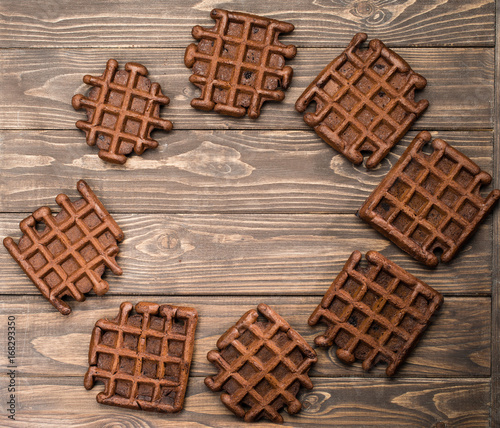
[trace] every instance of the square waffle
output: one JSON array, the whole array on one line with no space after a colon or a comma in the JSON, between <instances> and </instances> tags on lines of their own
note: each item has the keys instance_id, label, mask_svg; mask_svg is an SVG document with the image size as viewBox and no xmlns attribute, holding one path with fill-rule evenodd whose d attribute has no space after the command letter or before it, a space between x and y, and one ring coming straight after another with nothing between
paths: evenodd
<instances>
[{"instance_id":1,"label":"square waffle","mask_svg":"<svg viewBox=\"0 0 500 428\"><path fill-rule=\"evenodd\" d=\"M356 165L363 163L363 152L370 152L365 165L368 169L375 167L403 137L414 122L428 106L428 100L414 101L415 89L423 89L426 85L426 79L414 72L402 58L383 44L380 40L374 39L370 41L368 49L361 49L360 45L368 38L365 33L357 33L344 52L329 64L325 68L308 87L296 102L296 110L304 113L311 102L316 102L316 109L314 113L307 112L304 116L304 121L313 128L322 139Z\"/></svg>"},{"instance_id":2,"label":"square waffle","mask_svg":"<svg viewBox=\"0 0 500 428\"><path fill-rule=\"evenodd\" d=\"M56 202L62 209L55 217L49 207L41 207L19 224L23 234L17 245L11 237L4 238L4 245L46 299L60 312L65 315L71 312L70 306L61 299L65 296L70 296L78 301L85 301L85 294L92 290L100 297L110 289L108 283L101 278L107 265L116 275L121 275L122 271L115 259L119 251L116 241L122 241L124 237L123 232L84 180L77 182L77 188L83 198L72 203L65 194L57 195Z\"/></svg>"},{"instance_id":3,"label":"square waffle","mask_svg":"<svg viewBox=\"0 0 500 428\"><path fill-rule=\"evenodd\" d=\"M464 243L472 234L500 197L500 190L493 190L485 199L480 195L481 186L489 184L492 178L467 157L441 139L432 140L432 154L426 154L422 148L432 139L430 133L424 131L419 133L392 169L365 202L359 212L360 217L402 249L421 262L429 266L436 266L439 261L437 254L441 253L441 261L446 262L450 261Z\"/></svg>"},{"instance_id":4,"label":"square waffle","mask_svg":"<svg viewBox=\"0 0 500 428\"><path fill-rule=\"evenodd\" d=\"M249 422L265 417L274 422L284 422L279 412L285 406L289 414L300 412L301 404L296 397L301 385L309 389L313 386L308 374L310 368L317 360L316 353L288 323L267 305L259 304L257 310L251 310L244 314L238 322L219 338L217 345L218 349L208 352L207 359L220 369L217 375L205 378L205 384L213 391L225 390L220 399L233 413ZM259 320L259 312L264 319Z\"/></svg>"},{"instance_id":5,"label":"square waffle","mask_svg":"<svg viewBox=\"0 0 500 428\"><path fill-rule=\"evenodd\" d=\"M308 323L313 326L320 322L328 325L324 335L316 337L315 342L318 346L328 347L334 344L338 346L336 353L338 358L346 363L353 363L356 359L361 360L363 369L368 370L379 362L387 363L386 375L390 376L394 374L429 323L431 317L439 308L443 300L442 295L377 252L371 250L365 255L369 266L364 270L360 264L362 256L359 251L354 251L339 274L325 294L321 302L310 317Z\"/></svg>"},{"instance_id":6,"label":"square waffle","mask_svg":"<svg viewBox=\"0 0 500 428\"><path fill-rule=\"evenodd\" d=\"M109 59L104 74L99 77L85 75L83 81L87 84L94 86L89 92L88 97L78 94L73 97L72 102L73 107L77 110L85 108L89 121L77 121L75 125L86 133L86 139L89 146L97 145L100 150L98 154L100 158L111 163L124 164L127 159L125 155L133 151L140 156L148 148L156 148L159 144L149 136L156 127L169 132L172 128L172 123L167 120L161 119L159 115L161 105L169 104L169 98L163 95L159 83L153 83L147 78L148 70L140 64L130 62L125 65L125 70L119 71L117 60Z\"/></svg>"},{"instance_id":7,"label":"square waffle","mask_svg":"<svg viewBox=\"0 0 500 428\"><path fill-rule=\"evenodd\" d=\"M171 413L180 411L183 407L194 346L194 338L197 321L196 309L142 302L135 306L135 314L132 314L133 307L132 303L125 302L121 304L118 316L112 320L102 319L97 322L93 331L89 351L89 368L84 379L85 389L91 389L96 381L104 382L105 390L97 395L96 399L99 403L121 407Z\"/></svg>"},{"instance_id":8,"label":"square waffle","mask_svg":"<svg viewBox=\"0 0 500 428\"><path fill-rule=\"evenodd\" d=\"M213 28L206 29L196 25L192 31L193 37L199 41L197 45L193 43L187 47L184 60L187 67L192 68L193 73L189 80L201 90L201 97L191 100L191 107L207 111L214 110L224 114L236 117L243 117L248 110L248 116L254 119L259 117L262 105L266 100L282 101L285 95L282 89L287 89L291 81L293 71L291 67L285 65L285 58L290 59L296 55L296 47L292 45L285 46L278 39L281 33L289 33L295 28L292 24L258 16L217 9L213 9L210 16L217 22Z\"/></svg>"}]
</instances>

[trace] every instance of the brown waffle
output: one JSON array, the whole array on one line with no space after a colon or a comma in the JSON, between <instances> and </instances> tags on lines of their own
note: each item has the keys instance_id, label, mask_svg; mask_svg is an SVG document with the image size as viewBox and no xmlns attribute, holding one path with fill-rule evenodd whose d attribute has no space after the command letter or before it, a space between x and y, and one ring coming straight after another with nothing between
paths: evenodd
<instances>
[{"instance_id":1,"label":"brown waffle","mask_svg":"<svg viewBox=\"0 0 500 428\"><path fill-rule=\"evenodd\" d=\"M429 323L431 317L439 308L443 300L442 295L377 252L371 250L365 254L369 266L364 270L360 265L362 254L358 251L354 251L339 274L325 294L321 302L310 317L308 323L312 326L320 322L328 325L324 335L316 337L315 342L318 346L329 347L335 343L338 347L336 353L338 358L346 363L353 363L356 359L363 361L362 366L364 370L368 370L379 362L387 363L386 375L390 376L394 374Z\"/></svg>"},{"instance_id":2,"label":"brown waffle","mask_svg":"<svg viewBox=\"0 0 500 428\"><path fill-rule=\"evenodd\" d=\"M282 101L285 95L282 89L287 89L291 81L293 71L291 67L285 65L285 58L290 59L296 55L296 47L292 45L285 46L278 39L281 33L289 33L295 28L292 24L258 16L217 9L213 9L210 16L217 22L213 28L206 29L196 25L192 31L193 37L199 41L197 45L193 43L187 47L184 60L187 67L192 68L193 74L189 80L201 90L201 97L191 100L191 107L207 111L214 110L227 115L238 117L244 116L247 110L250 118L255 119L259 117L262 105L266 100Z\"/></svg>"},{"instance_id":3,"label":"brown waffle","mask_svg":"<svg viewBox=\"0 0 500 428\"><path fill-rule=\"evenodd\" d=\"M296 110L303 113L312 101L316 103L316 112L304 114L304 121L315 130L320 137L356 165L363 163L363 152L372 152L365 163L367 168L374 168L403 137L413 123L428 106L428 100L422 100L416 103L414 99L415 89L423 89L426 85L426 79L414 72L402 58L377 39L371 40L368 49L361 49L360 45L368 38L365 33L357 33L344 52L327 66L309 86L296 102Z\"/></svg>"},{"instance_id":4,"label":"brown waffle","mask_svg":"<svg viewBox=\"0 0 500 428\"><path fill-rule=\"evenodd\" d=\"M96 381L104 382L105 390L96 396L98 403L128 408L171 413L181 411L186 391L194 345L194 338L197 321L196 309L142 302L135 306L136 314L131 315L134 306L130 303L125 302L121 304L118 316L112 320L102 319L97 322L93 331L89 351L89 368L84 379L85 389L91 389Z\"/></svg>"},{"instance_id":5,"label":"brown waffle","mask_svg":"<svg viewBox=\"0 0 500 428\"><path fill-rule=\"evenodd\" d=\"M422 149L431 139L430 133L424 131L419 133L395 165L366 201L358 213L360 217L410 255L429 266L436 266L439 260L436 254L442 252L441 261L449 262L468 238L474 233L480 222L492 208L500 197L500 190L494 190L484 199L480 194L481 186L490 184L491 176L479 168L474 162L442 140L436 139L432 141L432 154L426 154Z\"/></svg>"},{"instance_id":6,"label":"brown waffle","mask_svg":"<svg viewBox=\"0 0 500 428\"><path fill-rule=\"evenodd\" d=\"M160 106L169 104L169 98L163 95L159 83L153 83L147 78L148 72L146 68L140 64L130 62L125 65L125 70L119 72L117 60L111 59L107 62L106 70L103 75L99 77L85 75L83 81L87 84L94 86L89 92L88 98L78 94L73 97L72 104L77 111L82 108L86 110L88 121L77 121L75 125L86 133L87 145L92 146L97 145L100 150L98 154L100 158L111 163L124 164L127 159L125 155L133 151L140 156L148 148L157 148L158 142L150 138L151 133L156 127L169 132L172 128L172 123L159 117Z\"/></svg>"},{"instance_id":7,"label":"brown waffle","mask_svg":"<svg viewBox=\"0 0 500 428\"><path fill-rule=\"evenodd\" d=\"M77 188L83 198L71 203L67 195L61 194L56 197L57 204L61 207L61 211L54 217L49 207L41 207L19 224L23 234L16 246L12 238L8 237L3 241L6 248L40 291L58 311L65 315L71 312L70 306L61 299L65 296L70 296L78 301L85 301L85 293L93 289L98 296L105 294L110 286L101 277L107 265L116 275L121 275L122 271L115 259L119 251L116 241L122 241L125 235L84 180L77 182Z\"/></svg>"},{"instance_id":8,"label":"brown waffle","mask_svg":"<svg viewBox=\"0 0 500 428\"><path fill-rule=\"evenodd\" d=\"M220 399L233 413L249 422L265 417L274 422L284 422L279 412L285 405L289 414L300 412L301 404L296 397L301 385L309 389L313 386L308 374L309 369L317 360L316 353L290 325L267 305L259 304L257 310L251 310L244 314L238 322L219 338L217 344L218 350L209 351L207 359L219 368L219 374L205 378L205 384L213 391L225 390ZM261 321L259 317L259 313L266 319Z\"/></svg>"}]
</instances>

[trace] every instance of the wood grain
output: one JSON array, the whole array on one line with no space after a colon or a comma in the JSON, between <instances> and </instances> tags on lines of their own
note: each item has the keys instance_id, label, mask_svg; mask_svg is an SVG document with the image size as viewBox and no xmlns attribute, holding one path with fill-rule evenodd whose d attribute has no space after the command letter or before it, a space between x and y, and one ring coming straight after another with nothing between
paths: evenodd
<instances>
[{"instance_id":1,"label":"wood grain","mask_svg":"<svg viewBox=\"0 0 500 428\"><path fill-rule=\"evenodd\" d=\"M307 325L307 319L322 299L318 296L293 297L289 296L261 296L255 295L250 297L150 296L93 297L82 303L77 304L75 311L67 317L61 316L40 296L26 296L20 302L17 296L4 297L0 312L16 316L16 323L18 371L22 377L51 376L82 377L88 368L88 352L91 332L96 320L103 318L114 318L122 301L149 301L197 308L199 316L191 375L204 377L216 373L216 369L207 361L206 354L215 347L217 339L245 313L262 302L270 305L282 316L312 345L316 336L325 331L323 326L312 328ZM395 377L401 379L414 377L425 378L437 377L444 378L487 377L490 371L490 298L447 298L442 308L434 318L418 344L398 371ZM385 366L380 366L367 373L362 370L359 363L349 366L342 363L336 358L335 346L329 349L317 348L318 360L310 374L315 377L370 377L385 378ZM0 339L0 346L6 344L3 335Z\"/></svg>"},{"instance_id":2,"label":"wood grain","mask_svg":"<svg viewBox=\"0 0 500 428\"><path fill-rule=\"evenodd\" d=\"M331 379L315 378L313 391L302 390L299 397L304 409L293 417L282 411L285 422L282 427L344 427L348 426L407 427L436 427L438 423L444 423L446 427L489 427L489 385L487 380L481 379L426 380L412 379L397 380L381 379L335 378ZM84 389L81 378L54 377L28 378L20 378L19 399L23 404L16 417L17 421L9 426L16 427L34 426L39 427L65 426L94 427L121 426L139 428L168 427L194 428L205 427L244 427L249 425L233 415L220 401L219 395L208 390L203 383L203 378L190 378L184 409L180 413L167 415L151 412L129 410L98 404L94 396L103 389L99 385L89 392ZM270 428L276 426L265 421L260 423L253 423L252 427ZM6 402L6 390L2 389L0 396Z\"/></svg>"},{"instance_id":3,"label":"wood grain","mask_svg":"<svg viewBox=\"0 0 500 428\"><path fill-rule=\"evenodd\" d=\"M91 2L80 0L69 2L45 2L34 8L25 8L22 1L5 0L1 3L0 44L6 47L109 47L118 46L161 47L184 46L191 41L191 29L195 24L213 26L208 12L214 7L263 15L293 23L297 30L285 39L300 46L344 46L355 32L364 31L397 45L412 46L446 45L451 46L494 46L494 0L444 0L439 2L391 1L344 1L316 0L312 2L297 0L287 1L286 8L275 7L264 1L253 2L249 5L239 1L189 0L164 2L157 0L148 1L146 8L132 0L112 2Z\"/></svg>"},{"instance_id":4,"label":"wood grain","mask_svg":"<svg viewBox=\"0 0 500 428\"><path fill-rule=\"evenodd\" d=\"M294 107L295 102L307 86L328 63L342 52L342 48L312 49L299 49L296 58L287 62L294 70L294 77L284 101L280 103L266 103L258 120L243 118L233 118L213 112L199 112L190 106L191 99L198 96L198 91L188 80L191 72L183 63L184 49L6 49L0 50L0 63L2 67L0 79L3 95L0 99L0 129L75 129L75 122L85 117L83 112L74 111L71 105L71 99L74 94L87 92L89 87L82 83L84 74L101 75L108 59L115 58L122 68L127 61L140 62L148 68L151 79L161 84L164 93L172 99L170 105L162 110L162 116L172 121L174 125L174 132L181 129L306 129L310 130ZM416 96L430 100L430 107L414 125L414 129L477 129L492 128L494 50L490 48L423 48L419 49L400 48L396 50L414 69L428 80L428 86Z\"/></svg>"},{"instance_id":5,"label":"wood grain","mask_svg":"<svg viewBox=\"0 0 500 428\"><path fill-rule=\"evenodd\" d=\"M492 257L495 262L493 268L492 277L492 355L497 356L492 363L491 376L491 422L492 426L500 427L500 358L498 357L500 354L500 246L498 241L500 238L500 213L498 209L494 212L493 229L493 236L496 237L496 242L492 247ZM500 41L500 7L500 1L496 1L496 23L497 27L496 38L496 48L495 87L495 117L497 117L494 126L494 148L493 159L496 166L493 182L496 188L500 188L500 120L497 120L500 116L500 68L498 65L500 62L500 49L498 49Z\"/></svg>"},{"instance_id":6,"label":"wood grain","mask_svg":"<svg viewBox=\"0 0 500 428\"><path fill-rule=\"evenodd\" d=\"M245 131L177 131L169 135L160 135L158 149L146 151L143 156L131 156L124 166L110 164L99 159L95 148L87 146L83 133L76 129L72 131L0 131L0 205L3 212L25 212L32 211L43 205L55 206L54 197L61 192L76 196L76 180L85 178L110 212L161 213L355 213L417 134L411 131L392 151L375 170L369 171L363 166L356 167L310 131L249 130ZM432 136L442 138L467 155L483 169L493 174L492 131L434 131Z\"/></svg>"},{"instance_id":7,"label":"wood grain","mask_svg":"<svg viewBox=\"0 0 500 428\"><path fill-rule=\"evenodd\" d=\"M106 273L111 291L101 298L91 295L84 303L70 302L75 310L68 318L58 314L0 245L0 320L14 313L17 324L17 422L8 426L155 427L246 427L203 384L204 377L216 371L205 358L219 336L244 313L262 301L272 305L311 343L323 327L309 328L305 322L353 249L379 251L444 294L446 303L394 379L386 379L383 366L365 374L358 363L348 367L336 360L335 349L318 349L319 360L311 372L315 390L300 393L304 408L298 417L284 414L286 427L475 427L500 426L500 295L499 246L500 216L498 206L454 261L432 270L420 265L356 217L355 212L420 130L428 130L452 144L493 176L498 189L500 151L499 32L500 0L292 0L285 2L226 0L153 0L140 4L136 0L45 2L0 1L0 237L20 238L19 222L42 204L55 208L54 196L63 192L75 199L77 179L86 179L126 233L118 260L125 273L120 278ZM341 51L359 30L388 44L429 82L416 98L429 100L430 106L408 134L375 171L353 166L318 138L294 109L294 102L314 77ZM101 386L87 392L82 384L91 329L98 318L115 317L120 301L148 300L197 307L200 318L185 410L174 416L132 411L96 404L95 397ZM194 25L212 26L209 11L214 7L255 13L294 23L296 30L281 41L299 46L296 58L287 62L295 72L283 103L266 103L258 120L235 118L195 110L188 104L199 92L188 80L191 73L182 59ZM81 80L85 74L100 75L108 58L143 63L171 101L161 115L175 124L172 133L154 132L160 148L130 158L124 166L108 165L101 161L74 124L85 115L71 107L72 95L90 90ZM6 425L5 410L0 411L0 425ZM7 402L6 388L1 389L0 400ZM2 383L8 378L5 369L0 372ZM257 422L256 427L275 426ZM0 346L6 348L4 334Z\"/></svg>"},{"instance_id":8,"label":"wood grain","mask_svg":"<svg viewBox=\"0 0 500 428\"><path fill-rule=\"evenodd\" d=\"M111 285L108 294L218 295L268 294L323 295L350 255L356 249L365 253L369 250L377 250L442 293L464 295L490 294L491 290L491 252L492 226L490 220L480 226L479 231L452 262L440 265L437 269L430 269L418 263L354 215L221 215L193 215L187 214L167 215L153 214L147 215L131 214L113 216L125 233L125 240L120 245L120 253L117 260L124 272L119 278L110 273L105 277ZM39 294L37 290L3 246L0 252L0 267L2 274L0 294ZM17 224L26 214L0 215L0 236L21 237Z\"/></svg>"}]
</instances>

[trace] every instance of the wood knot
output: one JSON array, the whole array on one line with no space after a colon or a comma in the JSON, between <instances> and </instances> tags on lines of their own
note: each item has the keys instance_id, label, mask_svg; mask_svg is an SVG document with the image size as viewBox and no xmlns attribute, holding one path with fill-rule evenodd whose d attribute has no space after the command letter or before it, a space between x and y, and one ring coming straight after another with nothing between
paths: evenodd
<instances>
[{"instance_id":1,"label":"wood knot","mask_svg":"<svg viewBox=\"0 0 500 428\"><path fill-rule=\"evenodd\" d=\"M172 232L174 231L170 231L168 232L163 234L158 237L157 244L159 249L162 250L173 250L179 247L180 245L180 240L177 234L178 233Z\"/></svg>"},{"instance_id":2,"label":"wood knot","mask_svg":"<svg viewBox=\"0 0 500 428\"><path fill-rule=\"evenodd\" d=\"M352 13L356 16L363 18L367 18L371 16L375 12L376 8L375 7L372 3L371 1L362 0L355 3L354 2L353 8L351 12Z\"/></svg>"}]
</instances>

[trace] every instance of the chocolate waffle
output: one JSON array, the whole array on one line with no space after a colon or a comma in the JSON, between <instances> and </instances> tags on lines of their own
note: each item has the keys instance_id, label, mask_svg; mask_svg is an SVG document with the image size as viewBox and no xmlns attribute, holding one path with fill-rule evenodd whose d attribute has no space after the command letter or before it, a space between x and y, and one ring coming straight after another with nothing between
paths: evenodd
<instances>
[{"instance_id":1,"label":"chocolate waffle","mask_svg":"<svg viewBox=\"0 0 500 428\"><path fill-rule=\"evenodd\" d=\"M131 314L133 307L132 303L125 302L121 304L118 316L112 320L102 319L97 322L93 331L89 351L89 367L84 379L85 389L91 389L96 381L104 382L105 390L96 396L98 403L128 408L171 413L181 411L186 391L194 345L194 338L197 321L196 309L142 302L135 306L135 314Z\"/></svg>"},{"instance_id":2,"label":"chocolate waffle","mask_svg":"<svg viewBox=\"0 0 500 428\"><path fill-rule=\"evenodd\" d=\"M290 59L296 55L296 47L292 45L285 46L278 39L281 33L289 33L295 28L292 24L258 16L217 9L213 9L210 16L216 21L214 28L206 29L196 25L192 31L193 38L199 40L198 45L193 43L187 47L184 59L185 65L192 69L193 73L190 77L190 82L201 89L201 97L191 100L191 107L207 111L213 110L230 116L243 117L247 111L250 118L255 119L259 117L262 105L266 100L282 101L285 95L283 90L288 88L293 74L292 68L285 65L285 58Z\"/></svg>"},{"instance_id":3,"label":"chocolate waffle","mask_svg":"<svg viewBox=\"0 0 500 428\"><path fill-rule=\"evenodd\" d=\"M159 115L161 105L169 104L169 98L163 95L159 83L153 83L147 78L148 70L140 64L130 62L125 65L125 70L119 71L117 60L109 59L104 74L99 77L85 75L83 81L87 84L94 86L89 92L88 97L78 94L73 97L72 104L76 110L85 109L89 121L77 121L75 125L86 133L86 139L89 146L97 145L100 150L98 154L100 158L111 163L123 164L127 161L126 155L133 151L140 156L148 148L156 148L159 144L149 136L156 127L169 132L172 128L172 123L167 120L161 119Z\"/></svg>"},{"instance_id":4,"label":"chocolate waffle","mask_svg":"<svg viewBox=\"0 0 500 428\"><path fill-rule=\"evenodd\" d=\"M419 133L392 169L365 202L358 214L365 221L413 257L429 266L436 266L439 261L438 256L441 252L441 261L446 262L450 261L464 243L472 234L500 197L500 190L493 190L485 199L480 195L481 186L491 183L491 176L482 170L467 157L441 139L432 140L432 154L426 154L422 149L431 139L430 133L424 131Z\"/></svg>"},{"instance_id":5,"label":"chocolate waffle","mask_svg":"<svg viewBox=\"0 0 500 428\"><path fill-rule=\"evenodd\" d=\"M356 360L361 360L363 369L368 370L379 362L387 363L386 375L391 376L406 357L430 322L430 318L439 308L443 300L442 295L377 252L373 251L366 252L367 268L363 269L360 263L362 256L359 251L354 251L339 274L325 294L321 302L310 317L308 323L312 326L320 322L328 325L324 335L316 337L315 342L318 346L329 347L335 343L338 347L336 353L338 358L346 363L352 363Z\"/></svg>"},{"instance_id":6,"label":"chocolate waffle","mask_svg":"<svg viewBox=\"0 0 500 428\"><path fill-rule=\"evenodd\" d=\"M71 312L70 306L61 299L67 295L78 301L85 301L85 294L92 290L100 297L110 289L108 283L101 278L107 265L116 275L122 275L122 270L114 259L119 251L116 241L122 241L124 237L123 232L84 180L77 182L77 188L83 198L72 203L64 193L57 196L56 201L62 210L54 217L49 207L41 207L19 224L23 234L17 245L11 237L4 238L4 245L46 299L60 312L65 316Z\"/></svg>"},{"instance_id":7,"label":"chocolate waffle","mask_svg":"<svg viewBox=\"0 0 500 428\"><path fill-rule=\"evenodd\" d=\"M316 103L316 109L314 113L307 112L304 116L304 121L313 128L322 139L356 165L363 163L363 152L370 152L365 165L368 169L375 167L403 137L414 122L428 106L428 100L414 101L415 89L423 89L426 85L426 79L414 72L402 58L383 44L380 40L374 39L370 41L368 49L361 49L360 45L368 38L365 33L357 33L344 52L329 64L308 87L296 102L296 110L303 113L312 101Z\"/></svg>"},{"instance_id":8,"label":"chocolate waffle","mask_svg":"<svg viewBox=\"0 0 500 428\"><path fill-rule=\"evenodd\" d=\"M309 368L317 361L316 353L290 325L267 305L259 304L257 310L251 310L244 314L238 322L219 338L217 344L218 350L208 352L207 359L220 369L217 375L205 378L205 384L213 391L225 390L220 399L233 413L249 422L265 417L274 422L284 422L279 412L285 406L289 414L300 412L301 404L296 397L301 385L309 389L314 387L308 375ZM259 320L259 313L263 316L264 320Z\"/></svg>"}]
</instances>

